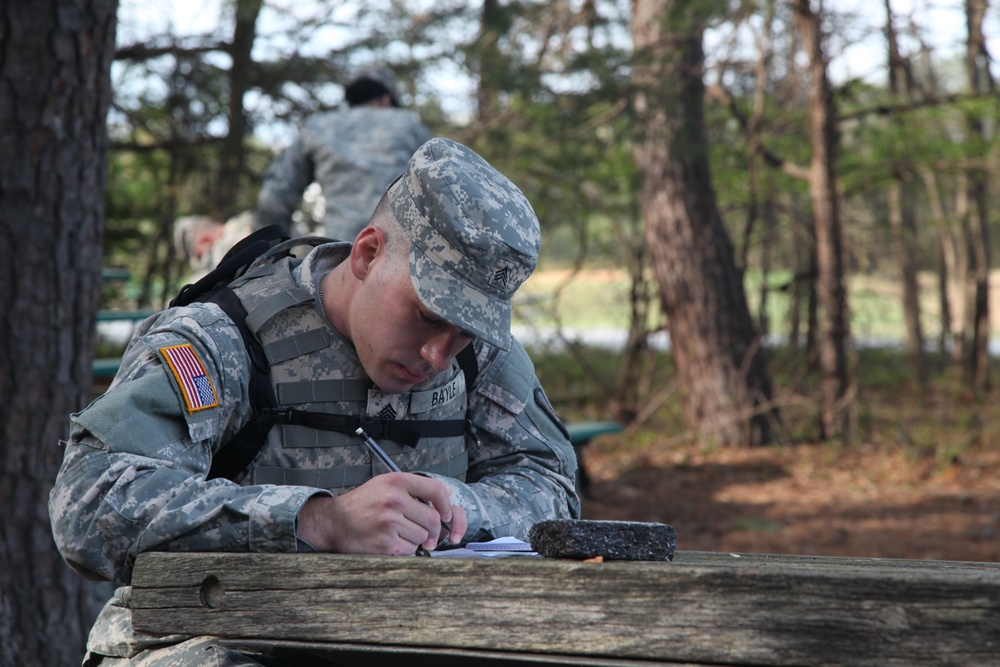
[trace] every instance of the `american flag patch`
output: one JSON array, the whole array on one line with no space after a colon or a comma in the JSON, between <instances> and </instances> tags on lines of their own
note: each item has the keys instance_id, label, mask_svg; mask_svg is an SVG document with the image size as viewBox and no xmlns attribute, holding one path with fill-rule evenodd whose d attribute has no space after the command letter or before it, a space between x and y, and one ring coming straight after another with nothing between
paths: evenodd
<instances>
[{"instance_id":1,"label":"american flag patch","mask_svg":"<svg viewBox=\"0 0 1000 667\"><path fill-rule=\"evenodd\" d=\"M167 362L178 384L185 401L189 413L218 406L218 400L212 383L203 364L190 343L168 347L160 348L160 352Z\"/></svg>"}]
</instances>

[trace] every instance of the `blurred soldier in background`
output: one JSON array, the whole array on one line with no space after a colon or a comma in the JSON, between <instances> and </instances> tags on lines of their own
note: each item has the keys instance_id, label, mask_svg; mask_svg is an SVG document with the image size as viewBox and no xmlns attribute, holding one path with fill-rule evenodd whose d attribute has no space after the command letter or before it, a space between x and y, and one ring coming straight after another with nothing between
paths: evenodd
<instances>
[{"instance_id":1,"label":"blurred soldier in background","mask_svg":"<svg viewBox=\"0 0 1000 667\"><path fill-rule=\"evenodd\" d=\"M174 244L179 257L187 261L191 268L191 273L185 282L195 282L217 266L227 251L254 230L254 215L252 211L246 211L231 218L224 223L207 216L194 215L178 218L174 224Z\"/></svg>"},{"instance_id":2,"label":"blurred soldier in background","mask_svg":"<svg viewBox=\"0 0 1000 667\"><path fill-rule=\"evenodd\" d=\"M385 66L362 71L345 88L346 108L315 115L308 119L293 142L267 168L257 204L257 227L278 224L291 232L292 218L309 183L318 182L325 200L324 229L316 232L338 240L351 241L367 225L376 205L390 183L402 172L413 153L430 138L430 133L414 111L401 108L393 75Z\"/></svg>"}]
</instances>

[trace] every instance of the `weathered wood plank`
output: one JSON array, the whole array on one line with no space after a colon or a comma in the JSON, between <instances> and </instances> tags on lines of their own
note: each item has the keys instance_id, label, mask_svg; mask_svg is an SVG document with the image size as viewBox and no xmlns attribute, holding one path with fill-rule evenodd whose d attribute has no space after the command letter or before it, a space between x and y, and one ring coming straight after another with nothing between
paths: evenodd
<instances>
[{"instance_id":1,"label":"weathered wood plank","mask_svg":"<svg viewBox=\"0 0 1000 667\"><path fill-rule=\"evenodd\" d=\"M484 560L401 558L315 554L141 554L133 581L134 622L138 630L160 633L212 634L226 637L446 648L684 662L756 665L979 665L1000 663L1000 566L993 564L712 554L679 552L675 563L586 563L523 558Z\"/></svg>"},{"instance_id":2,"label":"weathered wood plank","mask_svg":"<svg viewBox=\"0 0 1000 667\"><path fill-rule=\"evenodd\" d=\"M689 565L697 565L727 567L737 566L744 567L756 565L760 566L802 569L818 569L827 570L834 568L839 571L847 572L857 569L874 569L885 568L896 572L907 571L925 571L942 572L954 570L974 570L1000 573L1000 563L904 559L840 557L770 554L676 551L674 562Z\"/></svg>"},{"instance_id":3,"label":"weathered wood plank","mask_svg":"<svg viewBox=\"0 0 1000 667\"><path fill-rule=\"evenodd\" d=\"M239 650L264 653L279 651L291 652L294 656L304 654L325 659L340 667L368 667L384 665L433 665L437 667L508 667L525 664L540 667L655 667L662 664L671 667L718 667L704 663L684 663L581 656L563 656L551 654L513 653L509 652L431 647L399 647L395 646L271 640L223 640L218 643Z\"/></svg>"}]
</instances>

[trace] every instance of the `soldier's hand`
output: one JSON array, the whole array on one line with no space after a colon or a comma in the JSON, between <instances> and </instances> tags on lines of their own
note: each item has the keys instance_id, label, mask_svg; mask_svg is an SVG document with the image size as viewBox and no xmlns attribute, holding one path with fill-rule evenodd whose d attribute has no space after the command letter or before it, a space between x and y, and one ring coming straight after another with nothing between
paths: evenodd
<instances>
[{"instance_id":1,"label":"soldier's hand","mask_svg":"<svg viewBox=\"0 0 1000 667\"><path fill-rule=\"evenodd\" d=\"M321 551L396 555L413 554L419 545L430 551L436 546L444 529L442 522L449 524L452 533L446 536L453 543L459 542L467 529L467 517L462 507L451 504L449 488L441 481L409 473L390 473L377 476L355 489L335 498L316 496L307 501L299 513L297 535Z\"/></svg>"}]
</instances>

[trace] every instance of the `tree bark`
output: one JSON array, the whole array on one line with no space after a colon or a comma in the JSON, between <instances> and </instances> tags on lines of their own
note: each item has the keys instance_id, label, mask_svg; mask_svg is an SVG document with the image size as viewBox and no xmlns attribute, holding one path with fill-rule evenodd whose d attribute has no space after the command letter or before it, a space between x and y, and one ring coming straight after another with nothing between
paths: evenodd
<instances>
[{"instance_id":1,"label":"tree bark","mask_svg":"<svg viewBox=\"0 0 1000 667\"><path fill-rule=\"evenodd\" d=\"M689 9L684 3L670 0L637 0L633 9L632 32L637 54L633 71L637 90L636 109L642 136L636 145L636 160L644 179L640 197L651 257L670 334L672 354L680 383L686 421L700 442L727 445L759 445L770 440L770 385L760 344L748 308L740 273L736 269L733 248L719 213L709 171L703 112L703 22L679 15Z\"/></svg>"},{"instance_id":2,"label":"tree bark","mask_svg":"<svg viewBox=\"0 0 1000 667\"><path fill-rule=\"evenodd\" d=\"M907 200L907 181L898 175L890 184L888 193L889 219L902 280L904 321L906 334L907 352L914 375L921 387L927 382L928 373L921 322L919 300L919 289L915 255L915 234L912 208Z\"/></svg>"},{"instance_id":3,"label":"tree bark","mask_svg":"<svg viewBox=\"0 0 1000 667\"><path fill-rule=\"evenodd\" d=\"M977 391L984 392L989 389L989 282L990 260L989 245L990 239L988 174L983 169L971 169L968 178L970 205L969 227L974 269L974 286L972 342L968 364L968 376ZM965 0L968 37L966 53L966 65L971 91L975 94L994 94L996 87L990 69L991 61L983 31L983 23L987 8L987 0ZM969 114L968 121L971 142L989 145L993 142L997 125L978 114Z\"/></svg>"},{"instance_id":4,"label":"tree bark","mask_svg":"<svg viewBox=\"0 0 1000 667\"><path fill-rule=\"evenodd\" d=\"M67 433L69 414L81 408L89 398L96 311L100 292L107 135L105 121L111 94L109 75L115 36L117 0L81 0L72 4L55 0L14 0L0 4L0 156L0 252L4 288L0 292L0 405L0 503L5 508L0 521L0 665L41 666L80 664L86 634L96 612L95 597L99 592L63 563L52 541L46 503L63 452L57 444Z\"/></svg>"},{"instance_id":5,"label":"tree bark","mask_svg":"<svg viewBox=\"0 0 1000 667\"><path fill-rule=\"evenodd\" d=\"M932 169L923 168L921 174L927 195L932 220L938 231L938 259L939 269L938 284L941 313L941 332L939 347L943 355L947 351L950 342L953 359L957 361L964 358L967 304L966 287L968 268L968 251L964 241L967 237L963 230L954 231L956 221L960 222L965 210L964 179L959 172L954 209L950 214L946 212L940 179ZM957 236L963 241L958 242Z\"/></svg>"},{"instance_id":6,"label":"tree bark","mask_svg":"<svg viewBox=\"0 0 1000 667\"><path fill-rule=\"evenodd\" d=\"M656 297L655 293L646 276L646 265L647 251L641 235L641 230L634 234L628 234L624 229L624 225L616 220L612 221L619 233L619 244L625 251L625 267L629 275L629 330L616 381L616 398L613 404L615 418L626 423L632 422L639 413L639 404L649 383L645 381L653 367L649 337L651 333L649 321L650 309Z\"/></svg>"},{"instance_id":7,"label":"tree bark","mask_svg":"<svg viewBox=\"0 0 1000 667\"><path fill-rule=\"evenodd\" d=\"M218 219L225 220L237 213L236 209L241 180L244 173L245 154L244 141L248 127L243 97L250 88L253 63L251 53L256 34L256 22L262 6L263 0L237 0L235 8L235 24L233 40L229 48L232 64L229 74L229 96L228 113L229 129L221 147L218 195L212 214Z\"/></svg>"},{"instance_id":8,"label":"tree bark","mask_svg":"<svg viewBox=\"0 0 1000 667\"><path fill-rule=\"evenodd\" d=\"M908 354L913 372L920 385L924 386L929 378L922 330L916 255L916 226L914 210L910 200L912 174L905 173L903 165L896 165L888 192L889 218L902 279L904 319ZM890 90L894 103L905 94L906 101L912 101L915 83L908 66L899 49L890 0L885 0ZM900 136L906 135L902 120L896 113L892 113L892 121Z\"/></svg>"},{"instance_id":9,"label":"tree bark","mask_svg":"<svg viewBox=\"0 0 1000 667\"><path fill-rule=\"evenodd\" d=\"M490 128L498 117L500 104L496 77L503 61L498 44L509 28L509 21L505 10L498 0L483 0L481 12L480 29L473 55L474 70L478 77L476 92L477 110L477 122L483 128Z\"/></svg>"},{"instance_id":10,"label":"tree bark","mask_svg":"<svg viewBox=\"0 0 1000 667\"><path fill-rule=\"evenodd\" d=\"M750 264L749 258L758 219L763 222L764 230L762 236L764 242L760 244L760 267L761 275L757 321L759 331L763 337L769 333L768 303L769 291L768 277L771 267L771 251L774 245L775 226L773 192L763 156L763 140L761 130L766 109L768 78L768 67L772 54L771 48L774 12L774 3L770 0L762 6L763 24L757 40L757 54L753 68L754 83L753 106L751 115L746 124L748 197L747 218L744 229L741 257L739 268L744 273Z\"/></svg>"},{"instance_id":11,"label":"tree bark","mask_svg":"<svg viewBox=\"0 0 1000 667\"><path fill-rule=\"evenodd\" d=\"M793 0L792 6L809 63L810 77L809 113L811 124L811 158L809 187L816 229L817 275L817 296L821 315L817 347L820 370L820 389L821 437L848 439L849 415L847 345L849 330L844 272L843 247L839 199L836 186L836 163L839 140L834 99L827 72L827 65L823 49L820 16L812 11L809 0Z\"/></svg>"}]
</instances>

